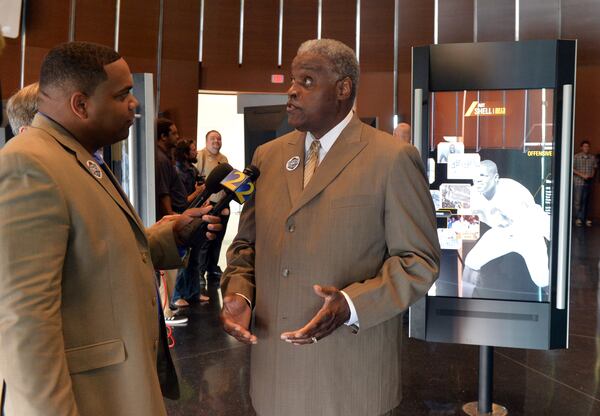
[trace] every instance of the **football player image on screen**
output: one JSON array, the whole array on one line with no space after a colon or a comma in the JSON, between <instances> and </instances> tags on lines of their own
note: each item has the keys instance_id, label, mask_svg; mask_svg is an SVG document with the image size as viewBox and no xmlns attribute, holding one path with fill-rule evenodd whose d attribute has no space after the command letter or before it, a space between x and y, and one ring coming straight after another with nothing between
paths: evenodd
<instances>
[{"instance_id":1,"label":"football player image on screen","mask_svg":"<svg viewBox=\"0 0 600 416\"><path fill-rule=\"evenodd\" d=\"M485 160L480 163L479 174L475 176L471 201L471 210L473 215L478 215L481 222L486 224L491 228L485 232L466 256L462 280L474 284L473 297L477 297L477 289L483 285L484 280L480 274L483 267L491 261L511 253L519 254L524 261L531 280L539 289L549 285L548 251L545 240L549 240L550 218L535 201L530 191L518 182L508 178L499 178L497 166L492 160ZM527 276L515 276L515 279L527 279Z\"/></svg>"}]
</instances>

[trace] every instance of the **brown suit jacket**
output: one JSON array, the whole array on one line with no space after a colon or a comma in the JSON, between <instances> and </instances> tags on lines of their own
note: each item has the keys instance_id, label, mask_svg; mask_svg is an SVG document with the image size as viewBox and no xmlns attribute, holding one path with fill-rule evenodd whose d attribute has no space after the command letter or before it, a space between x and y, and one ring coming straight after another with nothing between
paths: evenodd
<instances>
[{"instance_id":1,"label":"brown suit jacket","mask_svg":"<svg viewBox=\"0 0 600 416\"><path fill-rule=\"evenodd\" d=\"M238 235L228 251L228 264L222 283L225 293L242 293L255 304L254 330L259 343L252 347L251 370L251 397L259 416L361 416L380 415L396 407L401 400L400 354L402 330L401 312L426 293L438 275L439 251L433 206L419 155L415 148L395 140L388 134L365 125L355 116L344 130L319 166L307 187L302 187L305 134L295 131L258 148L253 159L261 171L254 198L243 208ZM356 308L361 330L355 335L348 327L342 327L316 344L300 347L283 342L278 338L282 332L299 328L307 323L322 305L322 300L313 293L312 284L331 285L344 290L351 298ZM291 171L286 170L286 162L295 156L301 157L300 167Z\"/></svg>"},{"instance_id":2,"label":"brown suit jacket","mask_svg":"<svg viewBox=\"0 0 600 416\"><path fill-rule=\"evenodd\" d=\"M7 144L0 152L0 379L6 379L7 392L4 410L7 416L132 415L166 415L157 374L157 357L159 325L153 262L165 268L177 267L181 260L174 241L171 222L146 229L130 204L122 197L105 172L92 172L89 166L94 159L65 129L38 113L31 128Z\"/></svg>"}]
</instances>

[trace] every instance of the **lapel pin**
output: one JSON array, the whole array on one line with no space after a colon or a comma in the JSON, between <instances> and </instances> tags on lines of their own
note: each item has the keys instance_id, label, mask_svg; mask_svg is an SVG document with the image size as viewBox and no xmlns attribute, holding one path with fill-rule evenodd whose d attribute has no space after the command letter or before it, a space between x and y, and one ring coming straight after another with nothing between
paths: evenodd
<instances>
[{"instance_id":1,"label":"lapel pin","mask_svg":"<svg viewBox=\"0 0 600 416\"><path fill-rule=\"evenodd\" d=\"M300 162L300 157L298 156L294 156L287 161L286 165L286 169L289 171L293 171L299 166Z\"/></svg>"},{"instance_id":2,"label":"lapel pin","mask_svg":"<svg viewBox=\"0 0 600 416\"><path fill-rule=\"evenodd\" d=\"M96 162L89 159L86 163L88 169L92 175L98 179L102 179L103 173L102 175L102 170Z\"/></svg>"}]
</instances>

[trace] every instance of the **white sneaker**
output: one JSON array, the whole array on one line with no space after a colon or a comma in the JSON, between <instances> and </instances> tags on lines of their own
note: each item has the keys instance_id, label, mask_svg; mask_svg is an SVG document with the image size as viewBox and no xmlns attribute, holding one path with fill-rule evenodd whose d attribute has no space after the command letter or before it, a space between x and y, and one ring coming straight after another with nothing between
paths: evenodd
<instances>
[{"instance_id":1,"label":"white sneaker","mask_svg":"<svg viewBox=\"0 0 600 416\"><path fill-rule=\"evenodd\" d=\"M591 220L587 220L585 224L587 227L592 227L592 222Z\"/></svg>"},{"instance_id":2,"label":"white sneaker","mask_svg":"<svg viewBox=\"0 0 600 416\"><path fill-rule=\"evenodd\" d=\"M182 316L172 316L170 317L165 317L165 324L169 326L183 326L187 325L188 321L188 317Z\"/></svg>"},{"instance_id":3,"label":"white sneaker","mask_svg":"<svg viewBox=\"0 0 600 416\"><path fill-rule=\"evenodd\" d=\"M575 223L577 227L581 227L583 226L583 222L579 219L576 219Z\"/></svg>"}]
</instances>

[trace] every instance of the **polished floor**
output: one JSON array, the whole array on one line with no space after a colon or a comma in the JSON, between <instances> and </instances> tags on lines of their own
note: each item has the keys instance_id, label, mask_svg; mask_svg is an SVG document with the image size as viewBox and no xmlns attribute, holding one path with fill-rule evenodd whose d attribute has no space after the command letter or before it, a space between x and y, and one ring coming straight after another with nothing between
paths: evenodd
<instances>
[{"instance_id":1,"label":"polished floor","mask_svg":"<svg viewBox=\"0 0 600 416\"><path fill-rule=\"evenodd\" d=\"M511 415L540 415L573 416L600 415L600 287L599 283L600 225L590 228L574 228L572 242L570 348L566 350L542 351L495 348L494 401L506 407ZM221 330L218 317L220 295L216 286L209 286L210 303L192 306L187 312L190 319L189 326L174 329L176 344L173 351L180 378L182 397L177 401L167 401L168 415L255 416L248 393L250 348L236 342ZM433 343L410 339L406 335L403 345L403 392L402 414L413 416L421 415L438 416L462 415L462 405L477 398L478 347Z\"/></svg>"}]
</instances>

